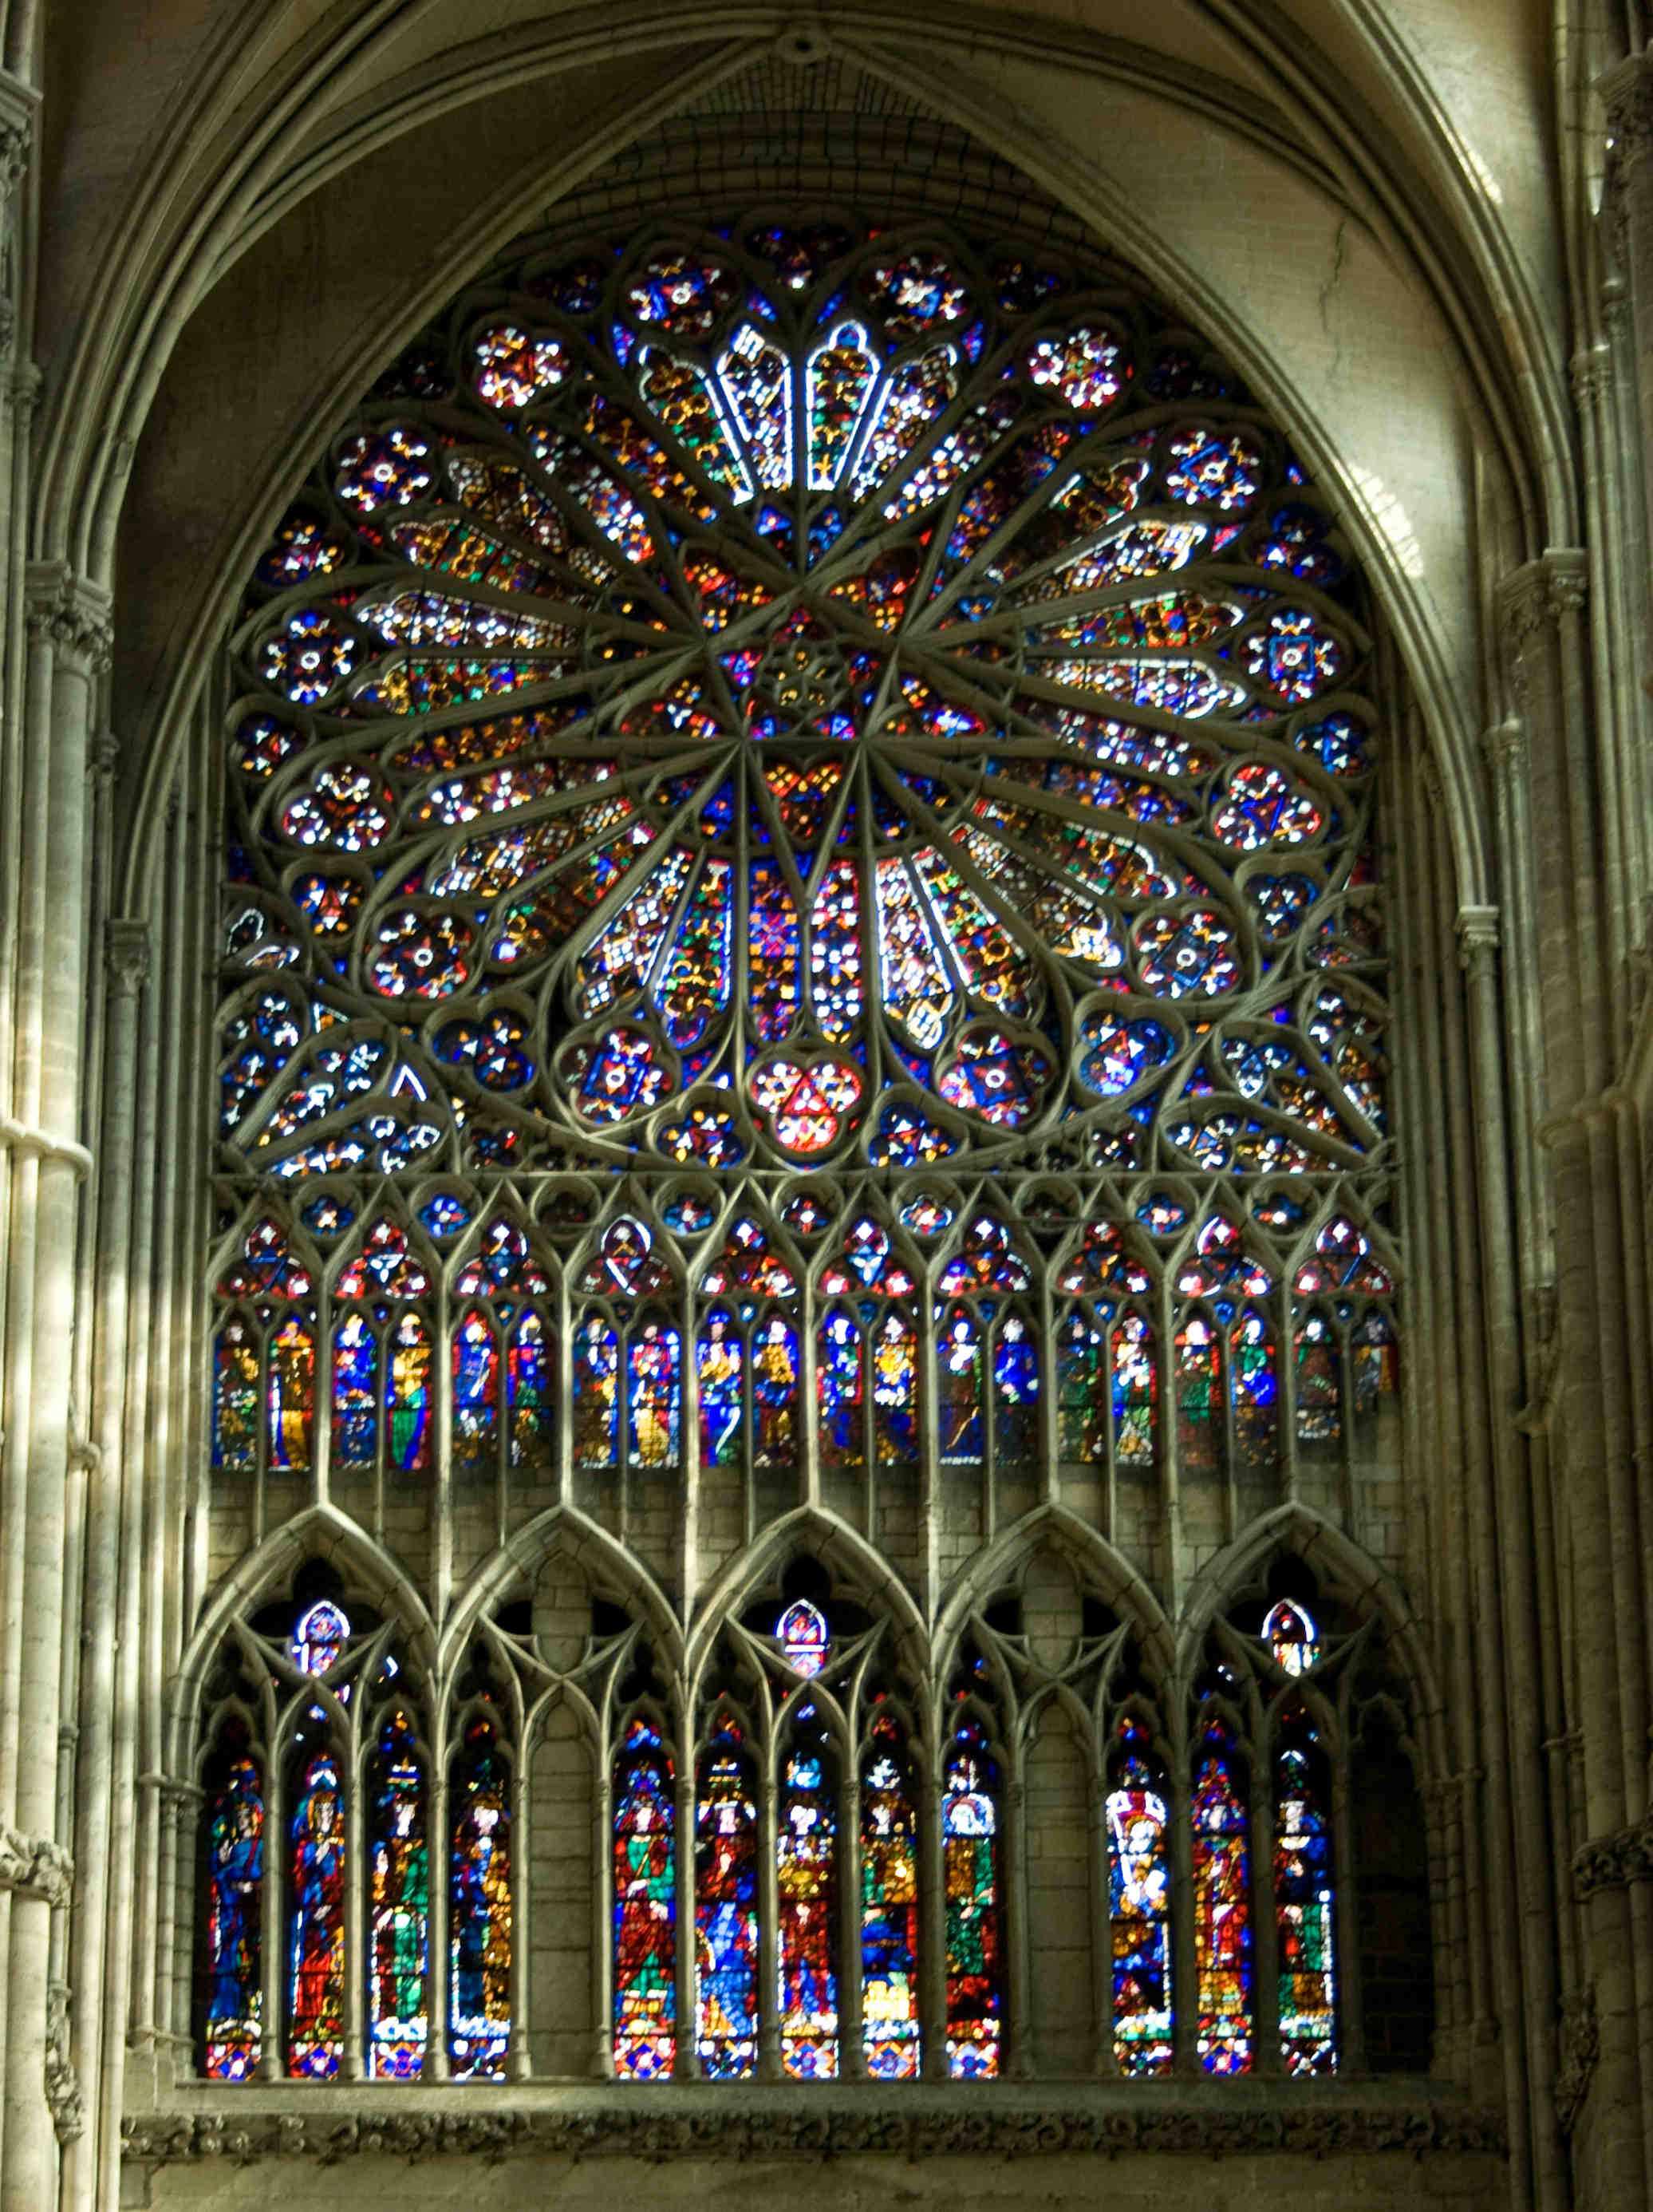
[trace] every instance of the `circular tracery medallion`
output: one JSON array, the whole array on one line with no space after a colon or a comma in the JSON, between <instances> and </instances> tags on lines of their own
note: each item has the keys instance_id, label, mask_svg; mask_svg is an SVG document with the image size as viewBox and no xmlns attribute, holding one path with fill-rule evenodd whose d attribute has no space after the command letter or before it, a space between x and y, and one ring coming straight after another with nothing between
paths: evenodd
<instances>
[{"instance_id":1,"label":"circular tracery medallion","mask_svg":"<svg viewBox=\"0 0 1653 2212\"><path fill-rule=\"evenodd\" d=\"M1365 865L1371 716L1355 685L1367 647L1337 532L1261 411L1118 267L941 235L760 220L515 259L406 356L334 447L259 562L240 633L230 756L240 825L229 920L222 1121L234 1152L260 1170L558 1165L573 1158L788 1165L842 1156L897 1168L974 1155L1128 1167L1322 1170L1365 1163L1383 1139L1378 940Z\"/></svg>"}]
</instances>

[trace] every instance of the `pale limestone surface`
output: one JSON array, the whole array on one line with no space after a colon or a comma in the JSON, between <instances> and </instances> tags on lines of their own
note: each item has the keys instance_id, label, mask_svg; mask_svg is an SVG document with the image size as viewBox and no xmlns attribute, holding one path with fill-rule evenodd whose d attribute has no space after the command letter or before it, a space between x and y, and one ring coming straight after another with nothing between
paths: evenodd
<instances>
[{"instance_id":1,"label":"pale limestone surface","mask_svg":"<svg viewBox=\"0 0 1653 2212\"><path fill-rule=\"evenodd\" d=\"M795 10L534 5L532 0L5 0L0 7L0 161L9 187L0 411L0 2212L122 2205L736 2204L805 2186L858 2207L953 2201L1616 2211L1653 2199L1647 493L1653 484L1653 64L1626 59L1643 12L1595 0L1124 1L942 10L887 1ZM596 214L794 171L801 113L825 151L812 188L884 182L920 104L1006 171L1098 228L1240 363L1337 487L1384 614L1401 739L1385 775L1386 853L1396 951L1399 1224L1407 1260L1405 1401L1347 1483L1304 1469L1295 1504L1233 1542L1191 1494L1174 1559L1150 1499L1122 1497L1111 1550L1082 1471L1063 1490L1072 1522L985 1547L973 1503L935 1532L956 1630L974 1596L1018 1582L1029 1631L1061 1620L1083 1589L1160 1609L1168 1674L1283 1546L1379 1618L1419 1686L1437 2032L1430 2080L1379 2086L1423 2108L1455 2098L1508 2141L1488 2152L133 2160L122 2172L121 2123L302 2110L285 2088L216 2097L190 2078L191 1733L200 1672L237 1614L330 1556L368 1601L418 1616L433 1667L496 1601L531 1594L537 1628L574 1637L594 1592L634 1601L670 1650L696 1631L600 1533L542 1521L522 1551L498 1553L485 1510L455 1511L447 1558L402 1571L428 1537L422 1509L399 1501L376 1543L300 1498L210 1497L204 1477L210 1063L218 684L241 576L319 440L426 315L513 236L574 208ZM1031 1733L1019 1893L1031 1978L1028 2063L1054 2102L1093 2070L1097 1941L1085 1910L1089 1788L1078 1721L1060 1705ZM538 2074L579 2081L592 2063L593 1764L554 1700L536 1726L529 2055ZM744 1552L738 1506L710 1498L703 1528L701 1620L766 1585L805 1540L914 1632L887 1565L821 1523ZM324 2092L311 2107L370 2124L463 2106L464 2092ZM670 1553L672 1501L647 1499L628 1533L637 1559ZM811 68L775 58L801 27L832 51ZM898 1500L878 1537L891 1559L917 1547ZM1258 2109L1297 2112L1303 2092L1256 2083ZM1143 2093L1144 2110L1199 2101L1176 2084Z\"/></svg>"}]
</instances>

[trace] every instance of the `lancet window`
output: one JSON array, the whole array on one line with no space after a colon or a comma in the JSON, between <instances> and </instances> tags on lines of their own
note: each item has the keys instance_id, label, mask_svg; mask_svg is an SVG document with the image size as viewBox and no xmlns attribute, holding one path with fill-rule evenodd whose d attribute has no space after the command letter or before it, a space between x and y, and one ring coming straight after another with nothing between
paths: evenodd
<instances>
[{"instance_id":1,"label":"lancet window","mask_svg":"<svg viewBox=\"0 0 1653 2212\"><path fill-rule=\"evenodd\" d=\"M1322 2075L1383 2046L1392 1991L1363 1996L1368 1861L1386 1914L1393 1869L1374 1860L1352 1808L1380 1789L1389 1823L1422 1820L1407 1758L1364 1771L1365 1750L1404 1730L1407 1693L1377 1621L1327 1595L1289 1559L1273 1574L1294 1593L1240 1601L1214 1624L1192 1678L1164 1673L1141 1628L1121 1619L1057 1553L1033 1553L1015 1585L972 1613L933 1692L915 1640L801 1559L788 1572L793 1594L757 1598L725 1622L690 1699L623 1608L598 1605L568 1672L525 1629L485 1629L444 1686L422 1671L400 1631L352 1596L272 1607L231 1634L202 1716L198 2034L210 2078L503 2080L530 2039L524 1915L550 1949L585 1949L596 1908L607 1953L590 1989L604 2069L629 2081L991 2078L1046 2045L1078 1952L1090 1947L1096 2001L1088 2031L1105 2069L1133 2080L1182 2073ZM547 1767L550 1820L530 1865L518 1850L528 1764L562 1757L525 1714L577 1688L585 1705L575 1765ZM1054 1809L1093 1842L1069 1896L1038 1841ZM596 1865L570 1775L604 1776L607 1853Z\"/></svg>"}]
</instances>

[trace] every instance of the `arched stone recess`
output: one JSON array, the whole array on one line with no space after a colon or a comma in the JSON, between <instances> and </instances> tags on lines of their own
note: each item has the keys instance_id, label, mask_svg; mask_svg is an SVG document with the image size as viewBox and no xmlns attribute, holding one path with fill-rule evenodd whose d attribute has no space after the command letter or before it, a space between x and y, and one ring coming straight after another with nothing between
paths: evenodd
<instances>
[{"instance_id":1,"label":"arched stone recess","mask_svg":"<svg viewBox=\"0 0 1653 2212\"><path fill-rule=\"evenodd\" d=\"M481 1662L512 1685L519 1717L513 1852L511 2032L507 2066L513 2078L603 2076L613 2071L607 2020L611 2002L610 1866L616 1773L639 1721L665 1744L678 1738L684 1709L681 1628L668 1599L637 1559L576 1507L561 1506L537 1517L483 1564L459 1592L440 1645L445 1676L462 1685L466 1667Z\"/></svg>"},{"instance_id":2,"label":"arched stone recess","mask_svg":"<svg viewBox=\"0 0 1653 2212\"><path fill-rule=\"evenodd\" d=\"M1504 407L1495 374L1459 360L1459 343L1425 281L1395 257L1328 178L1281 160L1255 130L1215 131L1198 99L1121 91L1119 67L1077 75L1036 51L1016 59L1014 106L973 82L963 57L951 65L927 28L922 52L838 33L837 59L948 109L994 156L1013 161L1150 270L1192 320L1231 350L1329 483L1335 483L1444 763L1462 897L1481 902L1488 879L1471 738L1480 673L1474 534L1503 528L1477 487L1476 453L1488 483L1503 483L1490 416ZM333 422L417 325L550 199L574 193L647 125L686 108L703 137L714 84L744 68L755 49L677 52L624 113L604 107L565 66L555 103L534 88L538 131L556 131L561 114L581 116L580 150L558 149L462 225L410 218L428 162L384 140L358 160L352 193L337 190L260 234L194 298L161 372L122 507L122 569L145 580L120 626L127 726L140 728L143 789L125 863L129 889L142 879L156 795L194 724L193 706L237 576L310 454L318 421ZM396 207L407 265L372 304L361 297L352 244L374 197ZM315 222L338 235L322 254L305 343L272 346L256 306L316 265ZM478 165L514 127L505 111L483 101L443 126L471 133ZM1234 252L1235 193L1272 213L1251 227L1247 254ZM161 426L186 416L192 436L179 442ZM1511 489L1503 505L1513 515L1531 500ZM1212 161L1225 163L1223 190L1210 189ZM273 426L256 446L247 435L254 419ZM248 381L267 396L250 410Z\"/></svg>"},{"instance_id":3,"label":"arched stone recess","mask_svg":"<svg viewBox=\"0 0 1653 2212\"><path fill-rule=\"evenodd\" d=\"M604 1599L632 1613L659 1646L665 1662L676 1668L682 1661L682 1631L671 1601L635 1556L577 1507L554 1506L514 1534L509 1541L483 1563L457 1594L440 1639L440 1664L452 1668L484 1618L541 1585L577 1587L592 1598ZM556 1640L544 1656L555 1666L578 1661L580 1631L572 1613L540 1632Z\"/></svg>"},{"instance_id":4,"label":"arched stone recess","mask_svg":"<svg viewBox=\"0 0 1653 2212\"><path fill-rule=\"evenodd\" d=\"M1195 1577L1179 1629L1175 1680L1194 1772L1213 1741L1212 1715L1243 1753L1249 1777L1259 2036L1279 2036L1288 2071L1312 2070L1309 2038L1294 2039L1285 2000L1302 1934L1302 1907L1291 1900L1291 1868L1303 1864L1304 1805L1321 1832L1321 1877L1337 1902L1321 1930L1325 1949L1338 1960L1337 2019L1343 2067L1383 2073L1434 2061L1446 2069L1462 2064L1470 2023L1464 1902L1455 1873L1480 1814L1474 1777L1455 1771L1447 1712L1425 1638L1397 1582L1348 1534L1310 1507L1294 1503L1262 1516Z\"/></svg>"},{"instance_id":5,"label":"arched stone recess","mask_svg":"<svg viewBox=\"0 0 1653 2212\"><path fill-rule=\"evenodd\" d=\"M1180 1735L1170 1692L1173 1639L1162 1607L1142 1576L1099 1534L1059 1504L1030 1511L973 1559L947 1594L936 1626L933 1719L944 1758L963 1710L980 1709L1003 1751L1006 1779L1004 1844L1012 2070L1049 2080L1129 2071L1115 2046L1109 1903L1110 1869L1116 1858L1106 1814L1117 1741L1141 1741L1160 1773L1170 1773Z\"/></svg>"},{"instance_id":6,"label":"arched stone recess","mask_svg":"<svg viewBox=\"0 0 1653 2212\"><path fill-rule=\"evenodd\" d=\"M159 1960L209 2079L381 2078L406 2069L414 2022L428 2005L424 1905L418 1908L419 1943L412 1943L402 1878L417 1875L422 1901L427 1830L442 1804L444 1703L435 1672L435 1636L422 1600L386 1553L337 1509L321 1504L298 1516L249 1554L215 1594L171 1686L170 1726L179 1814L160 1873Z\"/></svg>"},{"instance_id":7,"label":"arched stone recess","mask_svg":"<svg viewBox=\"0 0 1653 2212\"><path fill-rule=\"evenodd\" d=\"M238 1619L245 1619L290 1589L295 1576L310 1562L321 1562L364 1599L382 1619L397 1622L419 1665L434 1677L438 1667L438 1633L414 1580L359 1524L331 1504L315 1504L291 1517L241 1558L206 1600L168 1686L169 1736L176 1773L186 1771L191 1757L203 1685L226 1635Z\"/></svg>"},{"instance_id":8,"label":"arched stone recess","mask_svg":"<svg viewBox=\"0 0 1653 2212\"><path fill-rule=\"evenodd\" d=\"M885 1622L901 1665L921 1679L927 1664L930 1640L920 1610L907 1584L866 1540L839 1516L823 1508L802 1505L769 1524L751 1546L727 1564L699 1601L684 1651L684 1674L692 1692L697 1694L719 1636L769 1585L779 1585L787 1567L798 1560L814 1561L836 1587L857 1601L871 1618Z\"/></svg>"}]
</instances>

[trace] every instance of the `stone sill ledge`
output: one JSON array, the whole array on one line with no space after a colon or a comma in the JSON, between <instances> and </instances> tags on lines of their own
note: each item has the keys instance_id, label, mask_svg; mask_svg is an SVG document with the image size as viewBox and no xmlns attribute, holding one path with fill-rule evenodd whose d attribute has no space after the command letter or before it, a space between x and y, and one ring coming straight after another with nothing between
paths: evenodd
<instances>
[{"instance_id":1,"label":"stone sill ledge","mask_svg":"<svg viewBox=\"0 0 1653 2212\"><path fill-rule=\"evenodd\" d=\"M246 2085L178 2084L165 2111L129 2112L123 2124L124 2156L140 2166L306 2156L328 2162L353 2155L580 2158L590 2157L751 2159L893 2154L901 2157L1105 2155L1164 2151L1215 2157L1275 2152L1311 2156L1383 2151L1502 2155L1507 2148L1504 2114L1477 2108L1449 2085L1407 2077L1363 2082L1266 2081L1146 2083L758 2084Z\"/></svg>"}]
</instances>

